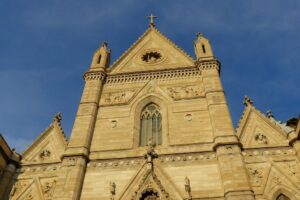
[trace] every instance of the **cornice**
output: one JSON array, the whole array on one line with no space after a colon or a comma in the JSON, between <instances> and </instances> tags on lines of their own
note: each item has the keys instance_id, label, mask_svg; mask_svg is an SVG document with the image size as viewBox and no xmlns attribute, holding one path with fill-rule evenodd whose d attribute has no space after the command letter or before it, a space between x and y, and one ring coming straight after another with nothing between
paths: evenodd
<instances>
[{"instance_id":1,"label":"cornice","mask_svg":"<svg viewBox=\"0 0 300 200\"><path fill-rule=\"evenodd\" d=\"M218 71L220 74L221 64L217 59L213 59L211 60L202 61L200 60L196 61L196 65L199 69L200 70L209 70L214 69L218 70Z\"/></svg>"},{"instance_id":2,"label":"cornice","mask_svg":"<svg viewBox=\"0 0 300 200\"><path fill-rule=\"evenodd\" d=\"M149 80L153 80L166 79L170 80L171 79L176 79L180 78L184 79L185 78L200 77L201 73L198 68L194 67L179 68L181 69L179 69L165 70L141 72L127 73L108 75L106 78L106 83L109 84L125 83L136 82L143 82Z\"/></svg>"},{"instance_id":3,"label":"cornice","mask_svg":"<svg viewBox=\"0 0 300 200\"><path fill-rule=\"evenodd\" d=\"M106 73L103 71L86 71L88 72L84 73L83 77L85 81L95 80L99 80L104 81L106 77Z\"/></svg>"}]
</instances>

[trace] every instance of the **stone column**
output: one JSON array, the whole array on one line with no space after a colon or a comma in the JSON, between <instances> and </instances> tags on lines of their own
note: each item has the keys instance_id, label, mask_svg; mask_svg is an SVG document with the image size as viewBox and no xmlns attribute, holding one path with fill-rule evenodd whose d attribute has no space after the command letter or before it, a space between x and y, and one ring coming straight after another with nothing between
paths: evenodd
<instances>
[{"instance_id":1,"label":"stone column","mask_svg":"<svg viewBox=\"0 0 300 200\"><path fill-rule=\"evenodd\" d=\"M63 162L61 170L61 176L58 181L56 189L54 193L54 198L61 200L79 200L80 198L87 163L89 152L91 142L95 124L98 111L98 107L104 80L106 75L103 71L88 71L84 76L86 82L76 117L68 146L64 155L63 156Z\"/></svg>"},{"instance_id":2,"label":"stone column","mask_svg":"<svg viewBox=\"0 0 300 200\"><path fill-rule=\"evenodd\" d=\"M249 177L246 170L245 163L243 162L243 158L241 154L241 150L239 145L236 144L232 145L219 145L216 149L218 161L224 188L224 195L226 200L255 200L254 194L251 188Z\"/></svg>"},{"instance_id":3,"label":"stone column","mask_svg":"<svg viewBox=\"0 0 300 200\"><path fill-rule=\"evenodd\" d=\"M219 73L220 67L220 63L216 59L201 61L196 62L198 67L201 72L207 103L213 130L215 147L221 144L229 144L238 143L238 139L234 134L234 130L231 118L226 100L220 78Z\"/></svg>"},{"instance_id":4,"label":"stone column","mask_svg":"<svg viewBox=\"0 0 300 200\"><path fill-rule=\"evenodd\" d=\"M2 173L3 173L0 180L0 197L4 197L6 193L10 192L8 191L7 191L10 185L10 183L16 170L16 166L12 163L11 163L7 165L5 169Z\"/></svg>"},{"instance_id":5,"label":"stone column","mask_svg":"<svg viewBox=\"0 0 300 200\"><path fill-rule=\"evenodd\" d=\"M216 151L220 170L224 188L224 195L226 200L255 200L246 169L241 152L241 146L236 135L233 127L231 118L221 82L219 72L220 68L220 64L216 59L212 58L211 60L198 60L197 65L201 73L207 101L208 109L212 123L214 138L214 150Z\"/></svg>"}]
</instances>

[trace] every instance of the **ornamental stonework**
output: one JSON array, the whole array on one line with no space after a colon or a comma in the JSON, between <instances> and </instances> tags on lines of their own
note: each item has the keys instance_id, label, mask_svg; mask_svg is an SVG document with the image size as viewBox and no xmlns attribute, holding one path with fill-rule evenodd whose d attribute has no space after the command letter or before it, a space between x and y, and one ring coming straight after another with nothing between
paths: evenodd
<instances>
[{"instance_id":1,"label":"ornamental stonework","mask_svg":"<svg viewBox=\"0 0 300 200\"><path fill-rule=\"evenodd\" d=\"M124 91L110 92L104 93L101 99L100 104L100 105L105 106L112 105L116 105L125 104L129 102L133 97L136 94L137 90L127 90L129 91Z\"/></svg>"},{"instance_id":2,"label":"ornamental stonework","mask_svg":"<svg viewBox=\"0 0 300 200\"><path fill-rule=\"evenodd\" d=\"M202 87L201 86L191 85L191 86L173 87L167 87L166 89L168 93L174 100L189 99L197 98L202 97L204 96L204 92Z\"/></svg>"}]
</instances>

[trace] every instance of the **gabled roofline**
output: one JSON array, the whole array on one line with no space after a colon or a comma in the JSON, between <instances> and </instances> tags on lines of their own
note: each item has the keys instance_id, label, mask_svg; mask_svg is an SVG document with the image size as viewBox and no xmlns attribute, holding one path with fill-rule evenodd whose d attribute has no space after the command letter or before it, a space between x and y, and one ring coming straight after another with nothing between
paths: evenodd
<instances>
[{"instance_id":1,"label":"gabled roofline","mask_svg":"<svg viewBox=\"0 0 300 200\"><path fill-rule=\"evenodd\" d=\"M251 113L252 112L254 112L259 116L268 124L273 128L279 132L282 133L283 137L284 135L286 138L289 133L284 132L279 126L272 122L271 122L269 118L267 117L260 111L254 106L252 102L248 102L244 104L246 105L246 106L243 112L241 117L240 118L238 125L236 129L236 133L239 139L240 139L242 135L241 135L243 131Z\"/></svg>"},{"instance_id":2,"label":"gabled roofline","mask_svg":"<svg viewBox=\"0 0 300 200\"><path fill-rule=\"evenodd\" d=\"M57 127L59 134L60 135L62 136L64 143L65 146L67 146L67 141L66 136L60 122L61 120L61 114L59 113L57 113L54 118L53 122L35 139L21 154L23 157L29 152L30 152L35 145L36 144L40 142L44 137L46 137L49 132L52 128L56 128Z\"/></svg>"},{"instance_id":3,"label":"gabled roofline","mask_svg":"<svg viewBox=\"0 0 300 200\"><path fill-rule=\"evenodd\" d=\"M182 49L178 46L172 41L168 38L156 28L152 26L146 29L146 31L130 46L122 55L118 57L110 67L109 70L109 72L113 71L117 64L120 63L121 60L135 47L136 47L139 42L151 31L155 31L165 39L176 49L185 55L191 62L195 62L195 60L188 54Z\"/></svg>"}]
</instances>

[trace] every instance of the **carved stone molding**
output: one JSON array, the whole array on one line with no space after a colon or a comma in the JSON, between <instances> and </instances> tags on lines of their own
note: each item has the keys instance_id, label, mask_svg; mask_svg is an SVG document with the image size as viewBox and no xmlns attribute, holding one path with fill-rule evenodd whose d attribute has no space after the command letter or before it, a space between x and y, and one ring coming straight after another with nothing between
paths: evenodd
<instances>
[{"instance_id":1,"label":"carved stone molding","mask_svg":"<svg viewBox=\"0 0 300 200\"><path fill-rule=\"evenodd\" d=\"M251 157L262 156L279 155L295 155L295 150L291 149L273 149L271 150L246 150L242 152L242 155L245 157Z\"/></svg>"},{"instance_id":2,"label":"carved stone molding","mask_svg":"<svg viewBox=\"0 0 300 200\"><path fill-rule=\"evenodd\" d=\"M34 198L34 197L31 192L31 191L25 196L24 200L33 200Z\"/></svg>"},{"instance_id":3,"label":"carved stone molding","mask_svg":"<svg viewBox=\"0 0 300 200\"><path fill-rule=\"evenodd\" d=\"M51 156L51 151L46 149L44 150L39 154L39 158L44 161L45 160L49 160Z\"/></svg>"},{"instance_id":4,"label":"carved stone molding","mask_svg":"<svg viewBox=\"0 0 300 200\"><path fill-rule=\"evenodd\" d=\"M29 185L29 182L23 181L17 181L10 192L9 196L12 198L13 197L15 197L19 195L24 189L25 188Z\"/></svg>"},{"instance_id":5,"label":"carved stone molding","mask_svg":"<svg viewBox=\"0 0 300 200\"><path fill-rule=\"evenodd\" d=\"M43 184L42 185L42 191L44 196L46 200L48 200L52 199L52 195L56 184L56 180L51 180L53 181L48 181Z\"/></svg>"},{"instance_id":6,"label":"carved stone molding","mask_svg":"<svg viewBox=\"0 0 300 200\"><path fill-rule=\"evenodd\" d=\"M92 161L89 163L88 163L87 167L91 169L95 168L111 168L126 167L131 166L129 167L136 166L140 166L144 163L145 163L144 159L140 158L136 158L138 159L125 159L107 160L96 161Z\"/></svg>"},{"instance_id":7,"label":"carved stone molding","mask_svg":"<svg viewBox=\"0 0 300 200\"><path fill-rule=\"evenodd\" d=\"M142 82L150 80L155 80L164 79L168 80L181 79L187 79L195 77L200 77L201 73L198 69L194 67L190 67L190 68L177 69L173 70L157 71L149 72L129 73L110 75L108 75L106 79L106 84L130 83L133 82Z\"/></svg>"},{"instance_id":8,"label":"carved stone molding","mask_svg":"<svg viewBox=\"0 0 300 200\"><path fill-rule=\"evenodd\" d=\"M103 160L94 160L89 162L87 166L89 169L106 168L116 168L140 166L146 162L143 158L144 157L138 157L140 158L123 159ZM213 151L212 153L200 153L188 154L168 155L161 155L156 159L154 159L158 162L163 163L167 163L188 162L202 161L209 160L216 160L216 155Z\"/></svg>"},{"instance_id":9,"label":"carved stone molding","mask_svg":"<svg viewBox=\"0 0 300 200\"><path fill-rule=\"evenodd\" d=\"M250 177L252 187L253 186L260 186L263 179L263 168L259 168L252 166L248 166L250 167L247 167Z\"/></svg>"},{"instance_id":10,"label":"carved stone molding","mask_svg":"<svg viewBox=\"0 0 300 200\"><path fill-rule=\"evenodd\" d=\"M89 72L86 72L83 76L85 81L95 80L99 80L104 81L106 77L106 74L105 73L101 71L93 72L87 71Z\"/></svg>"},{"instance_id":11,"label":"carved stone molding","mask_svg":"<svg viewBox=\"0 0 300 200\"><path fill-rule=\"evenodd\" d=\"M197 61L196 64L200 70L206 70L215 69L219 71L220 71L220 62L216 60L213 60L209 61Z\"/></svg>"},{"instance_id":12,"label":"carved stone molding","mask_svg":"<svg viewBox=\"0 0 300 200\"><path fill-rule=\"evenodd\" d=\"M136 200L143 199L145 192L154 192L152 193L156 195L152 195L146 196L150 198L144 198L151 200L151 199L156 200L160 199L163 200L171 200L170 194L167 192L159 179L153 171L151 171L147 170L146 173L145 173L137 186L137 188L134 193L134 194L131 198L131 200ZM150 175L154 181L148 179L148 183L147 184L147 179Z\"/></svg>"},{"instance_id":13,"label":"carved stone molding","mask_svg":"<svg viewBox=\"0 0 300 200\"><path fill-rule=\"evenodd\" d=\"M261 133L257 133L254 138L257 143L260 144L268 144L269 142L268 137L265 135Z\"/></svg>"},{"instance_id":14,"label":"carved stone molding","mask_svg":"<svg viewBox=\"0 0 300 200\"><path fill-rule=\"evenodd\" d=\"M170 96L175 100L185 99L189 99L201 97L204 97L204 92L203 88L199 86L193 85L193 86L175 87L170 87L166 88L167 91Z\"/></svg>"},{"instance_id":15,"label":"carved stone molding","mask_svg":"<svg viewBox=\"0 0 300 200\"><path fill-rule=\"evenodd\" d=\"M104 106L107 105L116 105L125 104L129 102L137 91L138 90L131 90L127 91L123 91L113 92L103 93L102 96L100 103L100 105Z\"/></svg>"},{"instance_id":16,"label":"carved stone molding","mask_svg":"<svg viewBox=\"0 0 300 200\"><path fill-rule=\"evenodd\" d=\"M64 159L63 162L63 167L71 167L76 165L78 158L74 157L68 157Z\"/></svg>"},{"instance_id":17,"label":"carved stone molding","mask_svg":"<svg viewBox=\"0 0 300 200\"><path fill-rule=\"evenodd\" d=\"M172 155L160 155L160 157L158 159L159 162L164 163L168 163L185 162L197 161L204 160L212 160L216 159L216 154L214 153L203 153L199 154L190 154Z\"/></svg>"},{"instance_id":18,"label":"carved stone molding","mask_svg":"<svg viewBox=\"0 0 300 200\"><path fill-rule=\"evenodd\" d=\"M46 171L50 173L51 172L57 171L60 167L60 164L54 164L48 165L48 164L46 165L38 165L24 166L20 167L22 168L17 169L17 173L22 174L22 173L31 172L41 172Z\"/></svg>"}]
</instances>

